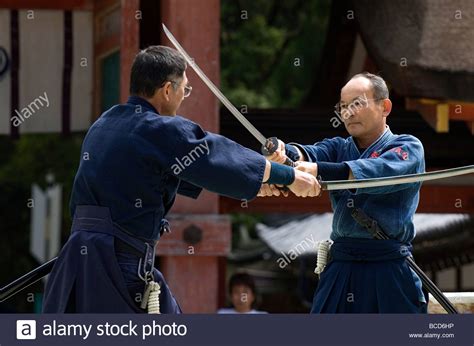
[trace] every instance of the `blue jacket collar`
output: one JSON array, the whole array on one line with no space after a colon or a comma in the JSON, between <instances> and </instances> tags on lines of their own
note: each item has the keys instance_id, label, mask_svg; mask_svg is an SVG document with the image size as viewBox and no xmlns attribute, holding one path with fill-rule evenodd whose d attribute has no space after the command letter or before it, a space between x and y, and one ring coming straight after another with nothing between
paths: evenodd
<instances>
[{"instance_id":1,"label":"blue jacket collar","mask_svg":"<svg viewBox=\"0 0 474 346\"><path fill-rule=\"evenodd\" d=\"M369 147L365 149L363 153L359 153L362 158L366 152L367 153L371 151L375 146L386 143L393 135L388 125L387 124L385 130L382 135L380 135L378 139L373 142ZM353 150L354 148L357 153L358 151L357 146L353 137L352 136L348 138L352 144Z\"/></svg>"},{"instance_id":2,"label":"blue jacket collar","mask_svg":"<svg viewBox=\"0 0 474 346\"><path fill-rule=\"evenodd\" d=\"M127 102L129 104L136 105L134 106L139 105L145 109L145 110L153 112L157 114L159 114L159 113L153 105L143 98L138 96L134 96L132 95L133 96L129 96Z\"/></svg>"}]
</instances>

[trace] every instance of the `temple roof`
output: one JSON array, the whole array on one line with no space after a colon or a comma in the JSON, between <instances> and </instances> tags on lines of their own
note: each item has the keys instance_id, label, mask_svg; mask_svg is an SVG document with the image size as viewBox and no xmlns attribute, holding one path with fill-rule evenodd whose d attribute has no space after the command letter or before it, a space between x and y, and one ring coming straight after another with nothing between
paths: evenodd
<instances>
[{"instance_id":1,"label":"temple roof","mask_svg":"<svg viewBox=\"0 0 474 346\"><path fill-rule=\"evenodd\" d=\"M474 218L468 214L414 214L414 221L416 236L413 242L414 249L413 253L419 265L425 268L437 270L466 263L474 262ZM329 239L332 228L333 213L323 213L310 215L306 214L300 215L294 215L288 218L277 216L267 218L267 223L261 223L257 225L257 231L260 238L277 254L287 254L294 250L300 255L313 255L317 253L318 242Z\"/></svg>"},{"instance_id":2,"label":"temple roof","mask_svg":"<svg viewBox=\"0 0 474 346\"><path fill-rule=\"evenodd\" d=\"M404 0L400 1L384 0L373 1L369 0L353 0L356 21L367 51L387 80L398 93L403 96L474 101L474 18L472 14L474 10L474 2L469 0L452 1L428 0Z\"/></svg>"}]
</instances>

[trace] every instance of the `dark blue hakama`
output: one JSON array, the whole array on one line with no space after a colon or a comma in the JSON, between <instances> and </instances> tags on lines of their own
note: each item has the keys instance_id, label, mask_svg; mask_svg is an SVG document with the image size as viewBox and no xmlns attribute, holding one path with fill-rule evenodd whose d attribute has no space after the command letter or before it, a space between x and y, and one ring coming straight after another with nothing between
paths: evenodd
<instances>
[{"instance_id":1,"label":"dark blue hakama","mask_svg":"<svg viewBox=\"0 0 474 346\"><path fill-rule=\"evenodd\" d=\"M396 240L378 240L354 238L339 238L333 244L330 251L332 259L321 274L319 284L314 297L311 313L427 313L427 298L422 291L420 278L409 268L405 258L410 255L411 247Z\"/></svg>"}]
</instances>

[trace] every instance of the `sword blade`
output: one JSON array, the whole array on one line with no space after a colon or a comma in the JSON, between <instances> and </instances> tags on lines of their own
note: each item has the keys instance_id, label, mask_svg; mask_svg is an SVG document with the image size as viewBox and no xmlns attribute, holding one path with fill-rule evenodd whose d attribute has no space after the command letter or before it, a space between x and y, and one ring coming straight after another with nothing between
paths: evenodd
<instances>
[{"instance_id":1,"label":"sword blade","mask_svg":"<svg viewBox=\"0 0 474 346\"><path fill-rule=\"evenodd\" d=\"M267 140L266 137L261 134L239 111L214 84L205 74L188 54L164 24L162 24L165 33L167 37L179 52L181 53L188 64L196 73L222 103L253 136L263 145L265 145Z\"/></svg>"},{"instance_id":2,"label":"sword blade","mask_svg":"<svg viewBox=\"0 0 474 346\"><path fill-rule=\"evenodd\" d=\"M398 176L366 179L354 180L326 181L321 181L320 183L323 190L334 191L334 190L355 189L359 188L380 187L385 186L420 182L440 179L474 173L474 165L460 167L430 172Z\"/></svg>"},{"instance_id":3,"label":"sword blade","mask_svg":"<svg viewBox=\"0 0 474 346\"><path fill-rule=\"evenodd\" d=\"M0 303L10 298L22 290L28 287L41 279L50 273L58 257L56 257L38 267L22 276L4 287L0 288Z\"/></svg>"}]
</instances>

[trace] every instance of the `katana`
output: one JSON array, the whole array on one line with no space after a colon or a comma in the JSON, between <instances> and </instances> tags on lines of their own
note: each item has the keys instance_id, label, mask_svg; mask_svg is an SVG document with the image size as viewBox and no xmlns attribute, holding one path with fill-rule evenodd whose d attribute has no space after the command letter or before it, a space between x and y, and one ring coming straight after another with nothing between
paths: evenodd
<instances>
[{"instance_id":1,"label":"katana","mask_svg":"<svg viewBox=\"0 0 474 346\"><path fill-rule=\"evenodd\" d=\"M231 113L262 145L261 150L263 155L268 156L274 153L278 148L278 139L274 137L267 138L246 119L241 113L214 84L206 75L184 49L173 35L164 24L162 24L164 32L167 37L179 53L183 56L187 63L195 72L199 77L208 87L213 93ZM294 167L294 162L290 159L286 157L285 165Z\"/></svg>"},{"instance_id":2,"label":"katana","mask_svg":"<svg viewBox=\"0 0 474 346\"><path fill-rule=\"evenodd\" d=\"M322 190L338 190L376 187L410 183L439 179L467 174L474 173L474 165L462 167L424 173L399 176L355 180L333 181L320 181ZM231 113L262 145L262 153L267 156L275 152L278 147L278 141L276 137L267 138L248 121L240 112L215 85L206 75L189 55L165 25L166 24L162 24L164 32L167 37L177 50L184 58L188 64L196 73L199 77L209 88L213 93ZM291 159L287 158L286 164L292 166L296 165Z\"/></svg>"},{"instance_id":3,"label":"katana","mask_svg":"<svg viewBox=\"0 0 474 346\"><path fill-rule=\"evenodd\" d=\"M409 183L413 183L446 178L462 175L474 173L474 165L448 169L423 173L401 176L397 176L371 179L332 181L320 181L321 189L329 191L351 189L386 186ZM31 285L50 273L57 258L51 260L0 289L0 302L5 301L23 289Z\"/></svg>"},{"instance_id":4,"label":"katana","mask_svg":"<svg viewBox=\"0 0 474 346\"><path fill-rule=\"evenodd\" d=\"M423 286L438 302L449 314L457 314L458 312L456 308L443 293L430 279L416 263L411 255L406 258L409 267L420 277ZM357 223L369 231L374 238L381 240L387 240L391 238L381 229L376 220L371 219L362 209L357 208L353 208L351 214Z\"/></svg>"},{"instance_id":5,"label":"katana","mask_svg":"<svg viewBox=\"0 0 474 346\"><path fill-rule=\"evenodd\" d=\"M4 287L0 288L0 303L10 298L22 290L37 282L50 273L57 259L57 256L42 265L20 277Z\"/></svg>"},{"instance_id":6,"label":"katana","mask_svg":"<svg viewBox=\"0 0 474 346\"><path fill-rule=\"evenodd\" d=\"M321 189L329 191L351 189L365 188L378 187L410 183L414 183L440 179L469 174L474 173L474 165L466 166L448 169L415 174L403 175L389 177L385 177L365 179L349 180L327 181L320 181Z\"/></svg>"}]
</instances>

